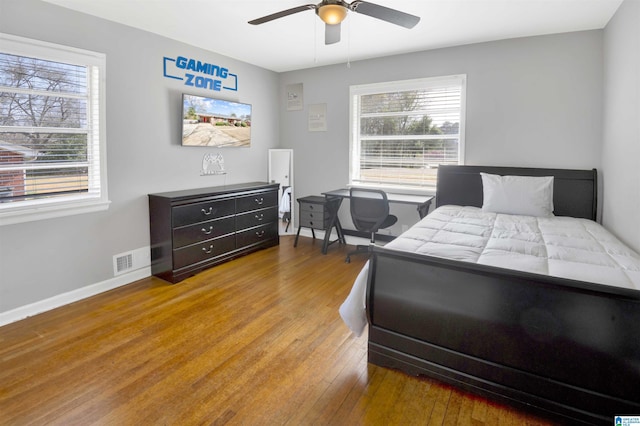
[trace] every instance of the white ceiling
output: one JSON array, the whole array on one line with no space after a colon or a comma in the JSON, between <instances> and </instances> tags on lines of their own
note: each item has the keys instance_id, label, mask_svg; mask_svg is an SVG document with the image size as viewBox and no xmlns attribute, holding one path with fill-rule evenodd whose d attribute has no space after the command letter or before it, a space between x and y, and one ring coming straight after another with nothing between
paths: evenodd
<instances>
[{"instance_id":1,"label":"white ceiling","mask_svg":"<svg viewBox=\"0 0 640 426\"><path fill-rule=\"evenodd\" d=\"M420 16L422 20L411 30L356 13L351 12L342 25L342 41L334 45L324 46L324 25L311 9L257 26L248 25L249 20L294 7L307 4L306 0L44 0L52 3L155 33L274 71L281 72L401 53L518 37L604 28L623 0L373 0L374 3Z\"/></svg>"}]
</instances>

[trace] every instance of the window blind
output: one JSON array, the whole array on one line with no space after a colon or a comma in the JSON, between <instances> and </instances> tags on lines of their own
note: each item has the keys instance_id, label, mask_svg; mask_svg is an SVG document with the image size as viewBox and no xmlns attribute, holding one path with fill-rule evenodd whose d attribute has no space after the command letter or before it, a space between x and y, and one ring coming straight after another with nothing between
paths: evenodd
<instances>
[{"instance_id":1,"label":"window blind","mask_svg":"<svg viewBox=\"0 0 640 426\"><path fill-rule=\"evenodd\" d=\"M398 186L417 188L435 187L438 165L461 163L463 148L461 133L463 127L464 75L442 78L413 80L351 87L352 125L351 184Z\"/></svg>"},{"instance_id":2,"label":"window blind","mask_svg":"<svg viewBox=\"0 0 640 426\"><path fill-rule=\"evenodd\" d=\"M99 130L98 92L99 70L98 66L71 64L0 52L0 208L20 202L33 204L40 200L56 198L74 199L74 198L100 197Z\"/></svg>"}]
</instances>

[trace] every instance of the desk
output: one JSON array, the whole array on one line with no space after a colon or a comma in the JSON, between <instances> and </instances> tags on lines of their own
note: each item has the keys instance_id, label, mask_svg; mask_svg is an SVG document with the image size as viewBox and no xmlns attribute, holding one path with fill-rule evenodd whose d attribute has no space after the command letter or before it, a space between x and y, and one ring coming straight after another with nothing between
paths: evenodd
<instances>
[{"instance_id":1,"label":"desk","mask_svg":"<svg viewBox=\"0 0 640 426\"><path fill-rule=\"evenodd\" d=\"M297 200L299 204L298 229L294 243L296 248L301 228L306 227L310 228L312 233L314 239L315 235L314 229L324 230L325 234L322 249L322 253L326 255L328 246L336 242L342 244L346 244L344 234L346 230L342 229L338 216L338 212L343 199L350 198L350 194L349 189L342 188L322 193L324 197L316 196L311 196L299 198ZM394 203L415 205L421 220L428 212L434 196L399 194L387 193L387 198L390 203ZM338 238L334 241L330 241L331 230L335 227ZM309 212L315 211L316 215L312 217Z\"/></svg>"},{"instance_id":2,"label":"desk","mask_svg":"<svg viewBox=\"0 0 640 426\"><path fill-rule=\"evenodd\" d=\"M387 198L390 203L409 204L416 206L420 219L424 218L428 212L434 196L401 194L387 193ZM322 193L325 197L329 197L350 198L349 189L344 188L342 189L338 189Z\"/></svg>"}]
</instances>

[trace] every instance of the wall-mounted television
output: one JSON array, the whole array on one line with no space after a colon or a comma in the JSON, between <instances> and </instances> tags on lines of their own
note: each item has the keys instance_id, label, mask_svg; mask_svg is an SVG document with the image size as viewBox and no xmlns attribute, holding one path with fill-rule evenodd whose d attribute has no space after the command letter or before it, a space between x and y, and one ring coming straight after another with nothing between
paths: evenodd
<instances>
[{"instance_id":1,"label":"wall-mounted television","mask_svg":"<svg viewBox=\"0 0 640 426\"><path fill-rule=\"evenodd\" d=\"M252 105L201 96L183 94L182 105L182 146L228 147L250 147L251 141L251 121Z\"/></svg>"}]
</instances>

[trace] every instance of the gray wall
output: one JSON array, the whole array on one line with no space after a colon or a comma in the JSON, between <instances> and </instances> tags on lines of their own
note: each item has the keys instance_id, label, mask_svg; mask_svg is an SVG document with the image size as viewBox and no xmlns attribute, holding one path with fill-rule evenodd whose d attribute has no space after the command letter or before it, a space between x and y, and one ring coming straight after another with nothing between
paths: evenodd
<instances>
[{"instance_id":1,"label":"gray wall","mask_svg":"<svg viewBox=\"0 0 640 426\"><path fill-rule=\"evenodd\" d=\"M0 28L2 32L105 53L107 57L107 129L107 153L109 198L112 202L109 211L0 227L0 313L114 278L112 256L149 245L147 193L216 185L246 181L265 181L267 177L267 151L278 146L278 78L276 73L152 34L34 0L0 0ZM181 92L210 95L253 104L252 148L207 149L179 146ZM184 87L180 82L162 76L163 56L174 57L181 55L225 66L238 75L238 92L215 92ZM223 153L228 176L201 176L200 171L204 153Z\"/></svg>"},{"instance_id":2,"label":"gray wall","mask_svg":"<svg viewBox=\"0 0 640 426\"><path fill-rule=\"evenodd\" d=\"M604 38L605 53L604 68L605 112L602 153L604 197L603 224L634 249L640 253L640 18L640 0L625 0L605 29Z\"/></svg>"},{"instance_id":3,"label":"gray wall","mask_svg":"<svg viewBox=\"0 0 640 426\"><path fill-rule=\"evenodd\" d=\"M185 91L183 85L162 77L162 57L184 55L225 65L239 75L239 92L226 98L254 104L253 145L250 149L222 149L228 172L227 183L266 179L268 148L294 148L296 197L345 186L348 181L348 86L358 84L462 73L467 75L466 163L547 167L598 168L604 181L603 208L604 223L634 248L640 249L640 230L637 219L640 212L639 122L639 1L626 0L605 30L517 39L450 48L357 62L279 74L131 28L84 15L35 0L0 0L0 31L107 53L107 114L109 211L0 227L0 313L112 279L112 255L149 245L146 193L225 183L220 177L199 177L201 157L212 150L178 146L180 94ZM307 132L307 105L326 102L328 109L328 132ZM286 112L285 85L303 82L305 110ZM399 210L401 220L392 233L418 219L413 210Z\"/></svg>"},{"instance_id":4,"label":"gray wall","mask_svg":"<svg viewBox=\"0 0 640 426\"><path fill-rule=\"evenodd\" d=\"M547 36L516 39L435 50L351 63L350 67L338 65L284 73L280 75L280 91L282 97L288 84L303 83L305 111L287 111L284 96L280 106L280 129L283 146L295 149L296 195L303 196L345 186L348 182L349 136L348 97L349 85L457 74L467 74L466 123L466 164L572 168L600 168L602 116L602 70L603 52L602 31L588 31ZM328 130L324 132L307 132L308 104L327 103ZM398 235L403 225L409 225L417 220L416 212L395 206L396 213L402 216L391 232ZM347 208L342 208L341 219L346 228L351 226Z\"/></svg>"}]
</instances>

